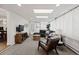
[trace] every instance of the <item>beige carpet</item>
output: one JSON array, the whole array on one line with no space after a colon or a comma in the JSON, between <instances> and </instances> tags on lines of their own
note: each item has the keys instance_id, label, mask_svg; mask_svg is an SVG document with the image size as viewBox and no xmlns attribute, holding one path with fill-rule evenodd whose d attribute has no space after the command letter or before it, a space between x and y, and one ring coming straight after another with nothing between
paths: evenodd
<instances>
[{"instance_id":1,"label":"beige carpet","mask_svg":"<svg viewBox=\"0 0 79 59\"><path fill-rule=\"evenodd\" d=\"M3 55L45 55L45 54L44 50L40 47L39 52L37 49L38 45L38 41L33 41L31 37L27 39L21 44L16 44L10 47L5 51L0 54ZM64 46L60 47L58 47L58 50L57 48L59 55L75 55L75 53L71 51L71 50ZM54 50L49 54L52 55L56 55L55 51ZM62 49L61 50L61 48L62 48Z\"/></svg>"}]
</instances>

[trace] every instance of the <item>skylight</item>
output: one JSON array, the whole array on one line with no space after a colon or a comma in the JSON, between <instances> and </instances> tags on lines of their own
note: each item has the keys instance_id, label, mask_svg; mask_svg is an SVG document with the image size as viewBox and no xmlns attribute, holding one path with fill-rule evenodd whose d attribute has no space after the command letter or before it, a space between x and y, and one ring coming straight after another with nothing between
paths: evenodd
<instances>
[{"instance_id":1,"label":"skylight","mask_svg":"<svg viewBox=\"0 0 79 59\"><path fill-rule=\"evenodd\" d=\"M53 9L33 9L33 12L36 13L52 13L53 11Z\"/></svg>"},{"instance_id":2,"label":"skylight","mask_svg":"<svg viewBox=\"0 0 79 59\"><path fill-rule=\"evenodd\" d=\"M36 18L48 18L48 16L36 16Z\"/></svg>"}]
</instances>

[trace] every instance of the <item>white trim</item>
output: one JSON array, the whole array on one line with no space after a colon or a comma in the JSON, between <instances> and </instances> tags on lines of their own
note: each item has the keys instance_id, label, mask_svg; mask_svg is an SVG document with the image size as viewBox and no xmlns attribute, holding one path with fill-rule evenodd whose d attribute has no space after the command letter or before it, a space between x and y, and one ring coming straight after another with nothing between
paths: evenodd
<instances>
[{"instance_id":1,"label":"white trim","mask_svg":"<svg viewBox=\"0 0 79 59\"><path fill-rule=\"evenodd\" d=\"M77 54L79 55L79 51L69 45L65 43L65 47L66 46L76 53Z\"/></svg>"}]
</instances>

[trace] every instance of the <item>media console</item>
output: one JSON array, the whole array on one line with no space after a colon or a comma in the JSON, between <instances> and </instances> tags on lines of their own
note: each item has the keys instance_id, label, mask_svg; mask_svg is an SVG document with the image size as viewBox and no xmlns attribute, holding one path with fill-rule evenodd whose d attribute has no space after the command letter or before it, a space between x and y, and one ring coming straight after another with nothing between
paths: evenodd
<instances>
[{"instance_id":1,"label":"media console","mask_svg":"<svg viewBox=\"0 0 79 59\"><path fill-rule=\"evenodd\" d=\"M15 39L15 44L19 44L23 42L28 36L27 32L25 33L18 32L17 34L16 32Z\"/></svg>"}]
</instances>

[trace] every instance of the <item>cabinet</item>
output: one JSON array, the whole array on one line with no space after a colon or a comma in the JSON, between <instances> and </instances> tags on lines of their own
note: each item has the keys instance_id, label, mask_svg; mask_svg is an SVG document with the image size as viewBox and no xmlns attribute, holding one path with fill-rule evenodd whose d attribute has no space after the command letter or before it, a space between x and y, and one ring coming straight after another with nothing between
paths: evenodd
<instances>
[{"instance_id":1,"label":"cabinet","mask_svg":"<svg viewBox=\"0 0 79 59\"><path fill-rule=\"evenodd\" d=\"M15 35L15 41L16 45L17 43L21 43L22 41L22 35L23 34L19 33Z\"/></svg>"},{"instance_id":2,"label":"cabinet","mask_svg":"<svg viewBox=\"0 0 79 59\"><path fill-rule=\"evenodd\" d=\"M15 43L18 44L22 43L28 36L27 33L16 33L15 38Z\"/></svg>"}]
</instances>

